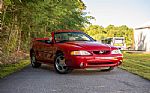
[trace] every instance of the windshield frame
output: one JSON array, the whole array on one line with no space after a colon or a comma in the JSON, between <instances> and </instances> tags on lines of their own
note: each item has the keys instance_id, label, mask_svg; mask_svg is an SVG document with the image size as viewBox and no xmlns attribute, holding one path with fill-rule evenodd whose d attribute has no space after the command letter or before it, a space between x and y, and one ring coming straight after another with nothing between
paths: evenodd
<instances>
[{"instance_id":1,"label":"windshield frame","mask_svg":"<svg viewBox=\"0 0 150 93\"><path fill-rule=\"evenodd\" d=\"M55 42L58 43L70 42L77 41L85 41L94 42L95 40L91 37L85 33L83 32L55 32L54 37ZM83 35L87 38L90 40L68 40L70 39L66 40L58 41L56 39L56 35L59 34L65 34L63 33L67 33L70 34L68 33L75 34L79 34Z\"/></svg>"}]
</instances>

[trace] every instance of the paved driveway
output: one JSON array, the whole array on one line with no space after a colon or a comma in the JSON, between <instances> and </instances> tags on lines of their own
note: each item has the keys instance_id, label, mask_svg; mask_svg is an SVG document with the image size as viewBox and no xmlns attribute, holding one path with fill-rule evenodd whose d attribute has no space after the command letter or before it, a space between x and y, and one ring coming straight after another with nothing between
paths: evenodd
<instances>
[{"instance_id":1,"label":"paved driveway","mask_svg":"<svg viewBox=\"0 0 150 93\"><path fill-rule=\"evenodd\" d=\"M0 79L0 93L150 93L150 81L143 79L140 77L127 72L118 68L117 68L110 72L87 71L80 70L76 70L69 74L62 75L54 72L53 67L48 66L46 65L42 65L42 67L38 69L35 69L30 66L26 67L26 68L7 77L2 79Z\"/></svg>"}]
</instances>

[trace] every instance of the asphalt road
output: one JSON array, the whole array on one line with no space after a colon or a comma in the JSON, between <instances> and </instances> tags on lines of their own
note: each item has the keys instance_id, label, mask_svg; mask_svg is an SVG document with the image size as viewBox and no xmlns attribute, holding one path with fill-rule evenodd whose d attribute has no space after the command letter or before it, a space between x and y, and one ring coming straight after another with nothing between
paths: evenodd
<instances>
[{"instance_id":1,"label":"asphalt road","mask_svg":"<svg viewBox=\"0 0 150 93\"><path fill-rule=\"evenodd\" d=\"M7 78L0 79L0 93L150 93L150 81L143 79L142 78L138 76L117 68L110 72L87 71L80 70L76 70L69 74L62 75L60 74L55 73L53 68L49 66L43 65L41 66L43 67L36 69L35 69L30 66L29 66L24 69L6 77Z\"/></svg>"}]
</instances>

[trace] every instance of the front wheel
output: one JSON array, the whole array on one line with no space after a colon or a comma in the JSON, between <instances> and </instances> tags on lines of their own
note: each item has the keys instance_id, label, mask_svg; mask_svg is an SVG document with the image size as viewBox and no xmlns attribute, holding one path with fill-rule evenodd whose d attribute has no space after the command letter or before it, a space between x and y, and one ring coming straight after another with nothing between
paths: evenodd
<instances>
[{"instance_id":1,"label":"front wheel","mask_svg":"<svg viewBox=\"0 0 150 93\"><path fill-rule=\"evenodd\" d=\"M35 53L33 51L30 56L31 60L31 64L33 68L37 68L41 66L41 63L38 63L36 59Z\"/></svg>"},{"instance_id":2,"label":"front wheel","mask_svg":"<svg viewBox=\"0 0 150 93\"><path fill-rule=\"evenodd\" d=\"M57 73L64 74L66 74L72 71L72 69L68 68L65 63L65 58L63 54L61 53L57 55L56 56L54 64L54 67Z\"/></svg>"}]
</instances>

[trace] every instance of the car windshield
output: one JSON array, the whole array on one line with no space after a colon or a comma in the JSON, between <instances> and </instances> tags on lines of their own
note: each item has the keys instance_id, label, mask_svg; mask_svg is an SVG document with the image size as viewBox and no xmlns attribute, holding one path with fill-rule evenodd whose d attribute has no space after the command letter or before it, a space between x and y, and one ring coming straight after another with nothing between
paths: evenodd
<instances>
[{"instance_id":1,"label":"car windshield","mask_svg":"<svg viewBox=\"0 0 150 93\"><path fill-rule=\"evenodd\" d=\"M55 33L55 37L54 37L56 42L59 43L71 41L94 41L94 39L86 34L82 32L57 32Z\"/></svg>"}]
</instances>

